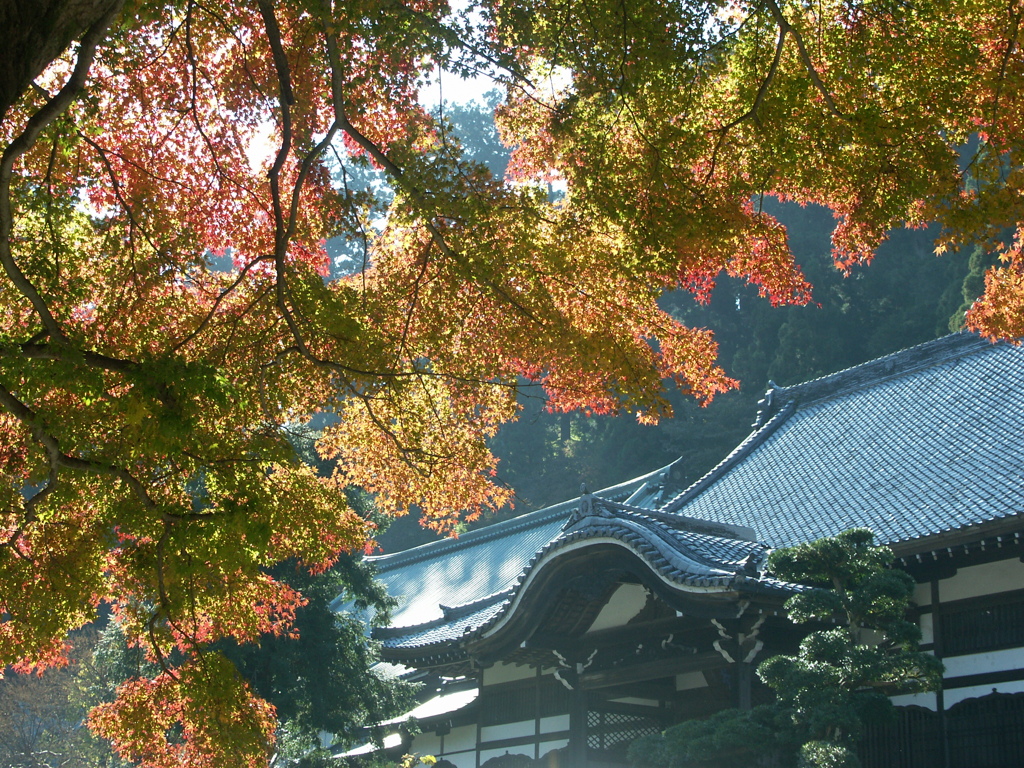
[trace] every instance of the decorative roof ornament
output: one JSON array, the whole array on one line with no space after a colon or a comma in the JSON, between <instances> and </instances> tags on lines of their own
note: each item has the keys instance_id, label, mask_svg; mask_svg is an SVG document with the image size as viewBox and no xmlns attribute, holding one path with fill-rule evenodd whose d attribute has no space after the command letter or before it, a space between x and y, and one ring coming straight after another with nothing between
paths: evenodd
<instances>
[{"instance_id":1,"label":"decorative roof ornament","mask_svg":"<svg viewBox=\"0 0 1024 768\"><path fill-rule=\"evenodd\" d=\"M753 578L760 578L761 574L760 564L764 557L764 552L751 552L738 563L737 574Z\"/></svg>"},{"instance_id":2,"label":"decorative roof ornament","mask_svg":"<svg viewBox=\"0 0 1024 768\"><path fill-rule=\"evenodd\" d=\"M563 531L567 530L583 519L590 516L594 513L594 498L587 488L586 483L581 483L580 488L580 495L577 507L568 518L562 528Z\"/></svg>"},{"instance_id":3,"label":"decorative roof ornament","mask_svg":"<svg viewBox=\"0 0 1024 768\"><path fill-rule=\"evenodd\" d=\"M579 502L577 507L562 526L562 531L566 531L588 517L612 518L616 517L615 512L616 505L594 495L588 491L585 483L581 483Z\"/></svg>"},{"instance_id":4,"label":"decorative roof ornament","mask_svg":"<svg viewBox=\"0 0 1024 768\"><path fill-rule=\"evenodd\" d=\"M768 383L768 387L763 398L757 402L758 410L752 428L757 429L763 426L774 413L773 408L775 404L775 396L779 386L773 380L769 379Z\"/></svg>"}]
</instances>

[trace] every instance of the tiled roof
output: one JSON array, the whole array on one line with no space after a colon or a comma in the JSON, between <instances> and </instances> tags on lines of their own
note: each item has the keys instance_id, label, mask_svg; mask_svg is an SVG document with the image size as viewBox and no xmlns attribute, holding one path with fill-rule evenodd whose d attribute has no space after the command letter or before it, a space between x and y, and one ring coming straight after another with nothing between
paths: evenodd
<instances>
[{"instance_id":1,"label":"tiled roof","mask_svg":"<svg viewBox=\"0 0 1024 768\"><path fill-rule=\"evenodd\" d=\"M772 385L761 405L753 433L726 459L697 483L673 497L667 491L668 467L629 482L448 541L431 543L396 555L372 558L390 593L401 600L390 627L378 633L386 648L409 651L443 645L495 631L515 609L534 572L558 558L560 552L587 542L617 543L644 560L653 573L682 592L703 590L765 596L789 593L794 587L755 573L768 548L796 544L857 526L873 528L882 542L897 544L1002 519L1024 522L1024 347L988 343L970 334L956 334L790 388Z\"/></svg>"},{"instance_id":2,"label":"tiled roof","mask_svg":"<svg viewBox=\"0 0 1024 768\"><path fill-rule=\"evenodd\" d=\"M690 519L680 515L667 515L586 495L581 498L579 508L564 521L560 531L544 546L537 551L508 589L458 608L443 608L443 617L412 627L391 627L374 632L386 649L399 650L419 649L485 635L516 609L535 572L557 560L560 554L573 549L581 543L614 543L641 559L651 571L680 592L717 593L728 595L784 597L801 588L763 575L759 572L769 550L764 544L743 538L748 531Z\"/></svg>"},{"instance_id":3,"label":"tiled roof","mask_svg":"<svg viewBox=\"0 0 1024 768\"><path fill-rule=\"evenodd\" d=\"M386 648L399 649L421 648L457 640L475 632L486 625L507 607L507 599L477 609L449 621L439 620L416 627L409 627L397 629L388 628L388 631L375 630L374 637L380 640Z\"/></svg>"},{"instance_id":4,"label":"tiled roof","mask_svg":"<svg viewBox=\"0 0 1024 768\"><path fill-rule=\"evenodd\" d=\"M538 551L558 535L565 521L578 505L578 498L465 534L459 538L429 543L400 553L368 558L376 566L379 578L400 603L392 613L392 626L400 627L418 625L445 617L441 606L465 605L508 589ZM669 465L646 475L598 492L605 499L622 500L640 493L653 504L664 503L664 495L660 492L671 469Z\"/></svg>"},{"instance_id":5,"label":"tiled roof","mask_svg":"<svg viewBox=\"0 0 1024 768\"><path fill-rule=\"evenodd\" d=\"M955 334L829 376L791 387L771 387L763 402L754 433L717 467L661 510L751 527L761 540L775 546L790 545L860 526L873 529L882 543L898 543L1024 513L1024 348L1006 344L993 345L969 334Z\"/></svg>"}]
</instances>

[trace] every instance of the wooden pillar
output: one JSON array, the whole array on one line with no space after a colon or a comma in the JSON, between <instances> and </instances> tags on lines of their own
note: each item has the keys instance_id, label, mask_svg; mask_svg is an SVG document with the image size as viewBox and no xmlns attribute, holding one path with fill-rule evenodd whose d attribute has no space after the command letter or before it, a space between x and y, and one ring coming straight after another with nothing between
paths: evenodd
<instances>
[{"instance_id":1,"label":"wooden pillar","mask_svg":"<svg viewBox=\"0 0 1024 768\"><path fill-rule=\"evenodd\" d=\"M931 595L933 646L933 653L940 661L944 655L944 651L942 639L942 615L940 599L939 579L931 579ZM939 718L940 734L942 749L942 768L950 768L951 762L947 723L944 700L944 679L936 695L936 705Z\"/></svg>"},{"instance_id":2,"label":"wooden pillar","mask_svg":"<svg viewBox=\"0 0 1024 768\"><path fill-rule=\"evenodd\" d=\"M754 670L752 663L742 662L736 663L737 685L737 706L740 710L749 711L752 707L752 686Z\"/></svg>"},{"instance_id":3,"label":"wooden pillar","mask_svg":"<svg viewBox=\"0 0 1024 768\"><path fill-rule=\"evenodd\" d=\"M572 688L570 698L570 734L568 747L570 764L568 768L587 768L587 730L588 709L587 692L580 686L578 676L574 674L567 674L566 678L571 680Z\"/></svg>"}]
</instances>

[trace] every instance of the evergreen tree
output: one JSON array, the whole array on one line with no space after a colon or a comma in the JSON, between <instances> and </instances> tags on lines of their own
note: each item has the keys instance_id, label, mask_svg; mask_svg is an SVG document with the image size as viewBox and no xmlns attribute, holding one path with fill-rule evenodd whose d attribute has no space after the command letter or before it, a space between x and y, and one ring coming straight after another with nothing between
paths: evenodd
<instances>
[{"instance_id":1,"label":"evergreen tree","mask_svg":"<svg viewBox=\"0 0 1024 768\"><path fill-rule=\"evenodd\" d=\"M745 712L730 709L704 721L688 722L669 729L662 736L638 740L629 751L634 764L646 768L725 768L732 765L797 766L801 768L857 768L856 743L865 725L893 716L892 695L938 689L943 667L935 657L919 650L920 628L906 618L915 583L906 572L890 568L894 556L887 548L873 546L874 534L867 529L853 529L840 534L771 553L768 569L779 578L813 587L790 598L785 605L791 620L814 628L802 641L796 656L772 656L758 667L758 677L776 692L777 702Z\"/></svg>"},{"instance_id":2,"label":"evergreen tree","mask_svg":"<svg viewBox=\"0 0 1024 768\"><path fill-rule=\"evenodd\" d=\"M357 615L332 611L331 604L341 595L341 602L351 601L356 610L372 609L377 622L385 622L393 602L365 564L354 558L344 556L334 568L323 575L313 575L293 562L281 563L270 574L302 592L308 603L297 610L292 636L265 636L258 645L224 643L224 654L233 661L257 694L274 705L289 746L301 754L320 746L320 732L330 733L339 744L350 744L362 737L364 728L395 716L411 708L416 687L372 668L378 659L374 643L366 637L366 626Z\"/></svg>"}]
</instances>

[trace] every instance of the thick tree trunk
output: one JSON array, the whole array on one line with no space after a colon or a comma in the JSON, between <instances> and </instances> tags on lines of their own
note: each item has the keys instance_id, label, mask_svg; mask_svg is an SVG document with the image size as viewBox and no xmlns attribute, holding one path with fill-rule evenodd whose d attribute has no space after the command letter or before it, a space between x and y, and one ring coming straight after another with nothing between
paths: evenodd
<instances>
[{"instance_id":1,"label":"thick tree trunk","mask_svg":"<svg viewBox=\"0 0 1024 768\"><path fill-rule=\"evenodd\" d=\"M34 79L81 34L116 6L119 0L0 0L0 120L4 119L8 110L24 93Z\"/></svg>"}]
</instances>

